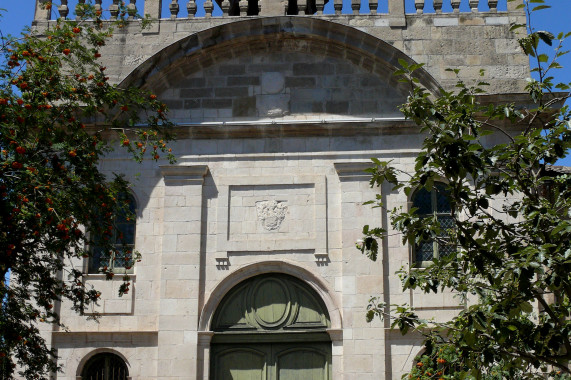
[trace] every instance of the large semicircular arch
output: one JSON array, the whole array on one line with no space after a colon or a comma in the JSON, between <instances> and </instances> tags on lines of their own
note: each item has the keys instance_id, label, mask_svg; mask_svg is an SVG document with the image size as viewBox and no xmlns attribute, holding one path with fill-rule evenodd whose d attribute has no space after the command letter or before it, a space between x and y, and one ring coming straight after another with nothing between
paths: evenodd
<instances>
[{"instance_id":1,"label":"large semicircular arch","mask_svg":"<svg viewBox=\"0 0 571 380\"><path fill-rule=\"evenodd\" d=\"M236 286L246 279L262 274L273 273L278 273L290 275L297 278L312 288L319 296L327 309L329 316L332 330L342 329L342 319L339 304L334 291L326 282L310 271L293 263L284 260L276 261L265 261L247 265L236 270L220 281L212 291L203 308L199 320L199 331L210 331L212 319L220 303L226 294Z\"/></svg>"},{"instance_id":2,"label":"large semicircular arch","mask_svg":"<svg viewBox=\"0 0 571 380\"><path fill-rule=\"evenodd\" d=\"M354 28L324 20L309 17L289 16L254 18L220 25L189 35L166 47L152 56L132 71L121 83L121 87L133 86L152 89L157 92L168 88L168 75L176 70L195 71L201 70L214 63L213 57L219 55L223 57L229 47L240 47L253 54L257 49L265 49L269 43L291 39L311 41L313 52L346 59L368 71L385 76L390 76L401 67L399 60L405 60L409 65L417 63L401 51L380 39ZM422 67L414 73L422 85L434 94L440 92L440 84ZM322 51L316 52L316 48Z\"/></svg>"}]
</instances>

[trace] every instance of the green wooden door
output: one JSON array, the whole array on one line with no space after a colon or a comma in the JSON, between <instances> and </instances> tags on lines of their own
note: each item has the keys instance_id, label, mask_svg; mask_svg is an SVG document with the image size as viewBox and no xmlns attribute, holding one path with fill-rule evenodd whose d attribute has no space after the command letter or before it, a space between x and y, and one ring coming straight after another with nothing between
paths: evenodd
<instances>
[{"instance_id":1,"label":"green wooden door","mask_svg":"<svg viewBox=\"0 0 571 380\"><path fill-rule=\"evenodd\" d=\"M211 351L211 379L217 380L330 380L331 343L295 343L232 344L213 344Z\"/></svg>"},{"instance_id":2,"label":"green wooden door","mask_svg":"<svg viewBox=\"0 0 571 380\"><path fill-rule=\"evenodd\" d=\"M222 299L213 318L212 328L214 332L210 355L210 380L329 380L331 376L331 342L326 331L330 324L328 313L319 295L303 281L288 275L272 273L251 278L239 284Z\"/></svg>"}]
</instances>

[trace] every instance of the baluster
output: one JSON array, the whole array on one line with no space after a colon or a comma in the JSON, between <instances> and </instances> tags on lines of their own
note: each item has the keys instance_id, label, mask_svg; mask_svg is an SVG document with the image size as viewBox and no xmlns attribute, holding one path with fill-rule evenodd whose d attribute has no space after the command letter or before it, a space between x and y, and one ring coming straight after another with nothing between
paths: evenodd
<instances>
[{"instance_id":1,"label":"baluster","mask_svg":"<svg viewBox=\"0 0 571 380\"><path fill-rule=\"evenodd\" d=\"M316 0L316 14L319 15L323 15L324 4L324 0Z\"/></svg>"},{"instance_id":2,"label":"baluster","mask_svg":"<svg viewBox=\"0 0 571 380\"><path fill-rule=\"evenodd\" d=\"M433 2L433 6L435 10L436 13L442 13L442 10L443 0L434 0Z\"/></svg>"},{"instance_id":3,"label":"baluster","mask_svg":"<svg viewBox=\"0 0 571 380\"><path fill-rule=\"evenodd\" d=\"M206 0L203 4L205 11L205 17L211 17L212 15L213 7L214 9L213 2L210 0Z\"/></svg>"},{"instance_id":4,"label":"baluster","mask_svg":"<svg viewBox=\"0 0 571 380\"><path fill-rule=\"evenodd\" d=\"M370 14L373 15L377 14L378 2L377 0L369 0L369 2Z\"/></svg>"},{"instance_id":5,"label":"baluster","mask_svg":"<svg viewBox=\"0 0 571 380\"><path fill-rule=\"evenodd\" d=\"M351 0L351 5L352 13L355 15L359 14L360 4L360 0Z\"/></svg>"},{"instance_id":6,"label":"baluster","mask_svg":"<svg viewBox=\"0 0 571 380\"><path fill-rule=\"evenodd\" d=\"M223 0L221 4L221 9L223 13L223 17L229 16L230 3L229 0Z\"/></svg>"},{"instance_id":7,"label":"baluster","mask_svg":"<svg viewBox=\"0 0 571 380\"><path fill-rule=\"evenodd\" d=\"M415 0L415 6L417 15L418 14L422 14L423 12L425 1L426 0Z\"/></svg>"},{"instance_id":8,"label":"baluster","mask_svg":"<svg viewBox=\"0 0 571 380\"><path fill-rule=\"evenodd\" d=\"M329 1L334 1L334 5L335 13L336 15L340 15L342 11L342 5L343 7L342 0L331 0Z\"/></svg>"},{"instance_id":9,"label":"baluster","mask_svg":"<svg viewBox=\"0 0 571 380\"><path fill-rule=\"evenodd\" d=\"M119 0L113 0L113 4L111 5L110 5L109 9L111 16L111 18L116 19L118 18L119 12Z\"/></svg>"},{"instance_id":10,"label":"baluster","mask_svg":"<svg viewBox=\"0 0 571 380\"><path fill-rule=\"evenodd\" d=\"M77 2L75 9L76 19L78 21L82 19L84 14L85 14L85 0L78 0L78 4Z\"/></svg>"},{"instance_id":11,"label":"baluster","mask_svg":"<svg viewBox=\"0 0 571 380\"><path fill-rule=\"evenodd\" d=\"M178 0L172 0L170 4L169 5L169 9L171 14L170 18L172 19L176 19L179 12L179 7Z\"/></svg>"},{"instance_id":12,"label":"baluster","mask_svg":"<svg viewBox=\"0 0 571 380\"><path fill-rule=\"evenodd\" d=\"M248 7L248 0L240 0L239 2L239 6L240 16L245 16L247 15Z\"/></svg>"},{"instance_id":13,"label":"baluster","mask_svg":"<svg viewBox=\"0 0 571 380\"><path fill-rule=\"evenodd\" d=\"M307 0L298 0L298 15L306 15Z\"/></svg>"},{"instance_id":14,"label":"baluster","mask_svg":"<svg viewBox=\"0 0 571 380\"><path fill-rule=\"evenodd\" d=\"M196 0L188 0L187 6L188 18L194 18L197 11L197 5L195 1ZM224 3L223 1L222 9L224 10ZM224 2L228 2L227 0Z\"/></svg>"},{"instance_id":15,"label":"baluster","mask_svg":"<svg viewBox=\"0 0 571 380\"><path fill-rule=\"evenodd\" d=\"M98 12L102 12L102 0L95 0L94 9L96 13ZM101 15L101 13L97 13L100 15Z\"/></svg>"},{"instance_id":16,"label":"baluster","mask_svg":"<svg viewBox=\"0 0 571 380\"><path fill-rule=\"evenodd\" d=\"M61 3L59 7L58 6L58 11L60 15L60 18L65 19L66 19L68 14L69 14L69 9L67 3L68 5L68 0L61 0Z\"/></svg>"},{"instance_id":17,"label":"baluster","mask_svg":"<svg viewBox=\"0 0 571 380\"><path fill-rule=\"evenodd\" d=\"M461 0L451 0L451 4L454 13L458 13L459 12L459 8L460 6Z\"/></svg>"},{"instance_id":18,"label":"baluster","mask_svg":"<svg viewBox=\"0 0 571 380\"><path fill-rule=\"evenodd\" d=\"M134 20L137 11L136 6L136 0L130 0L130 2L127 7L128 19L129 20Z\"/></svg>"},{"instance_id":19,"label":"baluster","mask_svg":"<svg viewBox=\"0 0 571 380\"><path fill-rule=\"evenodd\" d=\"M497 12L497 10L498 0L488 0L488 4L491 12Z\"/></svg>"},{"instance_id":20,"label":"baluster","mask_svg":"<svg viewBox=\"0 0 571 380\"><path fill-rule=\"evenodd\" d=\"M469 0L469 5L470 7L472 12L477 12L478 10L478 8L479 0Z\"/></svg>"}]
</instances>

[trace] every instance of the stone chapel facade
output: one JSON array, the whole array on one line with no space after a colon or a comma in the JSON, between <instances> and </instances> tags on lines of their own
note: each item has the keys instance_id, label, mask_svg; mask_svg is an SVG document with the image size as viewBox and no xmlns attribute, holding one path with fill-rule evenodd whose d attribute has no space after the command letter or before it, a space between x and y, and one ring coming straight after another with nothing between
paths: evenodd
<instances>
[{"instance_id":1,"label":"stone chapel facade","mask_svg":"<svg viewBox=\"0 0 571 380\"><path fill-rule=\"evenodd\" d=\"M481 79L490 83L488 101L520 98L530 66L509 24L525 22L525 13L503 0L434 0L435 12L424 13L424 0L414 0L417 13L405 13L405 0L354 1L349 5L335 0L330 15L323 0L250 0L197 4L192 0L171 0L170 15L161 14L161 0L144 0L144 12L159 20L143 31L136 20L117 32L102 52L112 82L149 88L168 104L178 138L171 146L179 161L175 165L146 161L138 165L119 149L100 163L104 171L123 173L132 183L137 217L133 244L143 257L133 268L131 292L120 298L116 292L122 278L106 282L100 274L91 274L88 261L75 263L85 269L85 283L102 291L98 323L74 314L66 304L56 305L69 332L47 325L44 335L58 352L64 372L53 374L53 379L86 379L101 368L110 379L112 370L122 371L120 379L398 379L409 370L423 345L420 337L391 330L389 321L365 322L365 310L370 296L378 296L388 304L410 304L423 316L445 319L464 307L452 294L427 295L403 290L395 271L416 264L415 248L403 245L400 236L393 234L385 211L361 205L379 194L389 210L395 206L410 207L411 199L387 186L371 189L366 169L372 157L390 161L401 169L412 168L423 139L416 126L402 117L397 106L406 100L408 89L391 74L400 67L398 60L426 63L418 77L430 91L452 90L457 78L445 68L460 68L459 77L469 82ZM378 262L371 262L354 247L364 224L388 228L390 237L382 243ZM38 0L34 25L41 29L51 21ZM194 17L197 7L205 10L205 17ZM117 1L102 1L112 10ZM179 16L185 8L191 17Z\"/></svg>"}]
</instances>

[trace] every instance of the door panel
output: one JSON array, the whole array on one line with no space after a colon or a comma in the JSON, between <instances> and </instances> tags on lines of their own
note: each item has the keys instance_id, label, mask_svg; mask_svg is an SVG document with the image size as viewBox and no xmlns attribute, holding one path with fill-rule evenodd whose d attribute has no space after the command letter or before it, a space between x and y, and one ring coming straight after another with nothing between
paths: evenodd
<instances>
[{"instance_id":1,"label":"door panel","mask_svg":"<svg viewBox=\"0 0 571 380\"><path fill-rule=\"evenodd\" d=\"M266 370L265 366L267 359L265 354L256 350L239 348L225 350L217 354L215 361L216 365L212 369L215 374L214 377L217 380L266 380Z\"/></svg>"},{"instance_id":2,"label":"door panel","mask_svg":"<svg viewBox=\"0 0 571 380\"><path fill-rule=\"evenodd\" d=\"M297 349L290 349L277 355L276 368L277 380L321 380L328 379L327 372L327 359L325 355L317 350Z\"/></svg>"},{"instance_id":3,"label":"door panel","mask_svg":"<svg viewBox=\"0 0 571 380\"><path fill-rule=\"evenodd\" d=\"M217 380L330 380L331 343L307 343L302 342L298 343L220 344L213 344L211 351L211 368L210 379Z\"/></svg>"}]
</instances>

